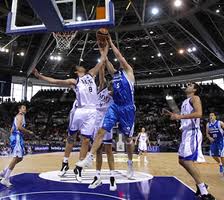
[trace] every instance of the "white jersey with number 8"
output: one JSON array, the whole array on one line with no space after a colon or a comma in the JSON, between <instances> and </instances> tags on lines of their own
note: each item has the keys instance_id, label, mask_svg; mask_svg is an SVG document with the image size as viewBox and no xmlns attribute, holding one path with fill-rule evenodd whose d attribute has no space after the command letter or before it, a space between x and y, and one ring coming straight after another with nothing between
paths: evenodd
<instances>
[{"instance_id":1,"label":"white jersey with number 8","mask_svg":"<svg viewBox=\"0 0 224 200\"><path fill-rule=\"evenodd\" d=\"M77 106L80 107L89 106L96 107L97 103L97 86L96 86L94 78L89 74L85 74L84 76L78 78L78 81L76 85L73 89L74 90L76 94Z\"/></svg>"}]
</instances>

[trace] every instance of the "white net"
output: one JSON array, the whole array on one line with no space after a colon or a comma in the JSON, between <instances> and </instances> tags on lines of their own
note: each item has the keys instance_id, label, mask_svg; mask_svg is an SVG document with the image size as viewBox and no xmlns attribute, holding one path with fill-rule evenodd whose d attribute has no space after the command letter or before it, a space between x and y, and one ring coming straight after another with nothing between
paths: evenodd
<instances>
[{"instance_id":1,"label":"white net","mask_svg":"<svg viewBox=\"0 0 224 200\"><path fill-rule=\"evenodd\" d=\"M67 50L71 48L70 47L72 41L75 37L77 35L77 31L73 31L69 32L53 32L53 35L56 40L56 48L60 50L61 51Z\"/></svg>"}]
</instances>

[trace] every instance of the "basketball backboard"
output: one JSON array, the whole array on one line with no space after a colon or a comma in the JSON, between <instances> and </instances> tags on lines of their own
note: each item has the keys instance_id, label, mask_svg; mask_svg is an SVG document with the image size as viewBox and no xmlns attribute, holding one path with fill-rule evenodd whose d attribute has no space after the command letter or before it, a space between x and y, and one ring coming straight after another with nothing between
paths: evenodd
<instances>
[{"instance_id":1,"label":"basketball backboard","mask_svg":"<svg viewBox=\"0 0 224 200\"><path fill-rule=\"evenodd\" d=\"M103 0L103 5L99 5L105 7L105 19L96 19L96 1L88 1L92 3L85 6L85 1L81 0L17 0L12 0L12 6L11 11L8 15L6 32L9 34L28 34L46 32L57 32L79 30L88 29L92 29L104 27L109 27L114 26L114 6L112 0ZM18 18L22 16L29 19L28 23L23 21L22 24ZM33 18L29 16L34 16Z\"/></svg>"}]
</instances>

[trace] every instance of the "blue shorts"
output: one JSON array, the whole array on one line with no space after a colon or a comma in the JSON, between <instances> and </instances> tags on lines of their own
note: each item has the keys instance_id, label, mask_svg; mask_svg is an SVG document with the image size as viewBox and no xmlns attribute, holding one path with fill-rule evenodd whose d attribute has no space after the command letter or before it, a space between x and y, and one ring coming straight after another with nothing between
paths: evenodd
<instances>
[{"instance_id":1,"label":"blue shorts","mask_svg":"<svg viewBox=\"0 0 224 200\"><path fill-rule=\"evenodd\" d=\"M22 158L25 154L25 147L23 138L21 134L14 133L14 134L12 133L10 137L10 144L12 152L13 157L17 157Z\"/></svg>"},{"instance_id":2,"label":"blue shorts","mask_svg":"<svg viewBox=\"0 0 224 200\"><path fill-rule=\"evenodd\" d=\"M210 147L210 152L211 156L218 157L224 157L224 147L222 142L218 143L219 142L215 142L211 144Z\"/></svg>"},{"instance_id":3,"label":"blue shorts","mask_svg":"<svg viewBox=\"0 0 224 200\"><path fill-rule=\"evenodd\" d=\"M112 104L111 104L106 113L104 119L103 123L102 128L108 132L110 132L112 128L117 124L115 123L119 123L119 130L125 135L132 138L134 129L135 113L135 105L131 105L121 106L114 103Z\"/></svg>"}]
</instances>

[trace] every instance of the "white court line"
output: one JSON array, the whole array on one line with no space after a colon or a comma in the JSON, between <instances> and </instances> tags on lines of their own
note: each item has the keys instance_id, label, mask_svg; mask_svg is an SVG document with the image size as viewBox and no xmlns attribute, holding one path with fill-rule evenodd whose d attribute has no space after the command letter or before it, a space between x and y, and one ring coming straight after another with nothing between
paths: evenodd
<instances>
[{"instance_id":1,"label":"white court line","mask_svg":"<svg viewBox=\"0 0 224 200\"><path fill-rule=\"evenodd\" d=\"M195 193L197 191L194 190L189 186L181 180L175 176L173 176L173 177L184 185Z\"/></svg>"},{"instance_id":2,"label":"white court line","mask_svg":"<svg viewBox=\"0 0 224 200\"><path fill-rule=\"evenodd\" d=\"M107 197L120 200L126 200L126 199L118 197L105 194L96 193L88 192L71 191L41 191L39 192L31 192L25 193L15 194L7 196L2 197L1 199L14 197L18 197L24 195L42 194L59 193L63 193L78 194L86 194L100 196Z\"/></svg>"}]
</instances>

